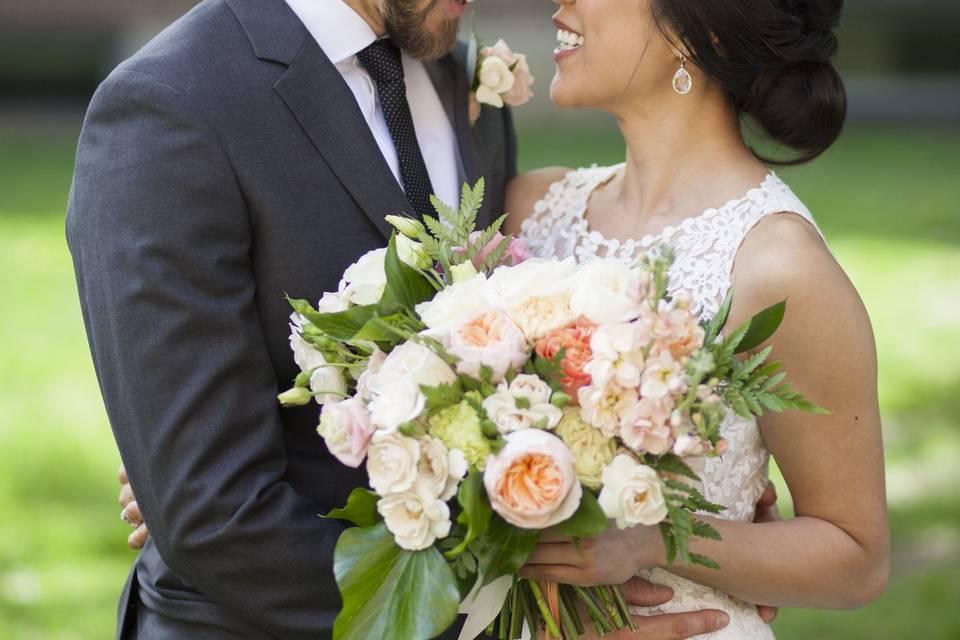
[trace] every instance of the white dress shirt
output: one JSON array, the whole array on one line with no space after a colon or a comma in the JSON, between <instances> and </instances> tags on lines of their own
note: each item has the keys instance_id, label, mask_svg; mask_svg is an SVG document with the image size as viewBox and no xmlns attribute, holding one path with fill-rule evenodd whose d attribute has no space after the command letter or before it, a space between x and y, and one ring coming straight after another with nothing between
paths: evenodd
<instances>
[{"instance_id":1,"label":"white dress shirt","mask_svg":"<svg viewBox=\"0 0 960 640\"><path fill-rule=\"evenodd\" d=\"M376 86L356 55L376 40L377 36L365 20L342 0L286 0L349 86L383 155L399 184L403 186L397 153L378 99ZM403 53L402 58L404 68L407 96L420 148L436 195L444 202L455 205L459 203L459 154L455 134L442 103L422 63Z\"/></svg>"}]
</instances>

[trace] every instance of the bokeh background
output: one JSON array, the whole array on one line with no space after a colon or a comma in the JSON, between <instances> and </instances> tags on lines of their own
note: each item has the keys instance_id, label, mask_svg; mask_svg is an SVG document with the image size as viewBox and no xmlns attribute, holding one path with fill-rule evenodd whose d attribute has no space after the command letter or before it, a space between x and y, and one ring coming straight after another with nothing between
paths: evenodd
<instances>
[{"instance_id":1,"label":"bokeh background","mask_svg":"<svg viewBox=\"0 0 960 640\"><path fill-rule=\"evenodd\" d=\"M960 639L960 329L960 4L955 0L855 0L847 3L839 65L852 95L849 127L836 147L812 165L781 172L818 217L835 252L861 292L874 321L880 357L880 388L886 440L891 521L894 534L893 578L886 596L859 612L784 611L775 626L780 639L876 639L913 637L935 640ZM119 459L103 410L84 335L63 226L74 151L85 105L96 85L115 64L192 5L191 0L1 0L0 5L0 403L0 638L35 639L109 638L112 634L117 596L134 554L124 546L128 529L117 517L115 472ZM556 112L547 97L554 37L549 0L479 0L472 26L487 42L502 36L529 55L538 78L538 98L518 112L522 167L618 162L624 153L612 122L593 114Z\"/></svg>"}]
</instances>

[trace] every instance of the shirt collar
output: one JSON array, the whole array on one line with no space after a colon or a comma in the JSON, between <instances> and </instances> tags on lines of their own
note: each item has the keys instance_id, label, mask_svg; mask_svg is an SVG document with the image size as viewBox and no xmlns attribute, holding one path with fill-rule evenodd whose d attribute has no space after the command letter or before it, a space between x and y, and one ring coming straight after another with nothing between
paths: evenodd
<instances>
[{"instance_id":1,"label":"shirt collar","mask_svg":"<svg viewBox=\"0 0 960 640\"><path fill-rule=\"evenodd\" d=\"M364 19L342 0L285 0L317 42L328 58L335 65L354 56L377 40L377 36Z\"/></svg>"}]
</instances>

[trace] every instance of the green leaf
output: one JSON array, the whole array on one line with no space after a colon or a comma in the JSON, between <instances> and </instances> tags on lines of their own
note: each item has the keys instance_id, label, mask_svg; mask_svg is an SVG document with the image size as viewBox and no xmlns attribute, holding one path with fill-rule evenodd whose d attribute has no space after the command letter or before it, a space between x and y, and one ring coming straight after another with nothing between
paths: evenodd
<instances>
[{"instance_id":1,"label":"green leaf","mask_svg":"<svg viewBox=\"0 0 960 640\"><path fill-rule=\"evenodd\" d=\"M326 314L317 312L306 300L297 300L288 298L288 301L295 310L306 318L316 328L331 338L340 341L349 341L373 318L377 315L377 305L371 305L354 307L342 312Z\"/></svg>"},{"instance_id":2,"label":"green leaf","mask_svg":"<svg viewBox=\"0 0 960 640\"><path fill-rule=\"evenodd\" d=\"M344 604L335 622L333 637L337 640L366 640L373 637L382 640L408 640L416 638L433 638L451 626L456 619L460 597L456 577L441 553L433 547L417 552L406 551L399 548L383 523L373 527L349 529L342 534L337 544L334 559L334 571Z\"/></svg>"},{"instance_id":3,"label":"green leaf","mask_svg":"<svg viewBox=\"0 0 960 640\"><path fill-rule=\"evenodd\" d=\"M610 521L604 513L593 493L584 489L578 510L567 520L555 526L555 530L561 534L573 538L587 538L597 535L610 528Z\"/></svg>"},{"instance_id":4,"label":"green leaf","mask_svg":"<svg viewBox=\"0 0 960 640\"><path fill-rule=\"evenodd\" d=\"M493 513L485 493L483 482L483 473L473 469L461 484L458 493L458 501L462 509L461 513L457 516L457 521L467 527L467 533L462 543L444 554L448 559L458 556L464 552L468 545L488 531Z\"/></svg>"},{"instance_id":5,"label":"green leaf","mask_svg":"<svg viewBox=\"0 0 960 640\"><path fill-rule=\"evenodd\" d=\"M784 318L786 310L786 301L784 300L756 314L749 322L749 328L737 347L735 353L743 353L758 347L772 336L780 326Z\"/></svg>"},{"instance_id":6,"label":"green leaf","mask_svg":"<svg viewBox=\"0 0 960 640\"><path fill-rule=\"evenodd\" d=\"M684 476L695 481L699 481L699 476L680 458L674 454L670 453L659 458L655 464L655 468L660 472L672 473Z\"/></svg>"},{"instance_id":7,"label":"green leaf","mask_svg":"<svg viewBox=\"0 0 960 640\"><path fill-rule=\"evenodd\" d=\"M484 572L481 586L485 586L500 577L514 574L523 566L539 540L541 532L537 530L520 529L506 522L495 513L491 519L488 532L476 540L474 545L478 561Z\"/></svg>"},{"instance_id":8,"label":"green leaf","mask_svg":"<svg viewBox=\"0 0 960 640\"><path fill-rule=\"evenodd\" d=\"M459 403L463 398L463 389L459 379L453 383L449 384L442 384L436 387L431 387L421 384L420 389L424 394L426 398L426 406L427 410L433 410L448 407Z\"/></svg>"},{"instance_id":9,"label":"green leaf","mask_svg":"<svg viewBox=\"0 0 960 640\"><path fill-rule=\"evenodd\" d=\"M345 507L331 510L324 518L343 520L348 521L359 527L369 527L375 525L383 519L377 510L377 503L380 497L375 493L363 488L357 488L352 491Z\"/></svg>"},{"instance_id":10,"label":"green leaf","mask_svg":"<svg viewBox=\"0 0 960 640\"><path fill-rule=\"evenodd\" d=\"M719 541L722 539L718 531L712 526L701 520L694 520L693 531L694 536Z\"/></svg>"},{"instance_id":11,"label":"green leaf","mask_svg":"<svg viewBox=\"0 0 960 640\"><path fill-rule=\"evenodd\" d=\"M691 563L701 565L711 569L718 570L721 568L719 564L707 556L695 553L690 553L689 556Z\"/></svg>"},{"instance_id":12,"label":"green leaf","mask_svg":"<svg viewBox=\"0 0 960 640\"><path fill-rule=\"evenodd\" d=\"M412 268L401 261L397 252L396 243L396 234L392 234L385 259L385 269L387 282L380 304L399 304L411 313L415 313L415 306L433 298L436 291L427 278L418 271Z\"/></svg>"},{"instance_id":13,"label":"green leaf","mask_svg":"<svg viewBox=\"0 0 960 640\"><path fill-rule=\"evenodd\" d=\"M732 303L733 293L732 288L725 298L718 312L707 326L706 335L704 343L708 345L713 344L717 337L718 337L728 318Z\"/></svg>"}]
</instances>

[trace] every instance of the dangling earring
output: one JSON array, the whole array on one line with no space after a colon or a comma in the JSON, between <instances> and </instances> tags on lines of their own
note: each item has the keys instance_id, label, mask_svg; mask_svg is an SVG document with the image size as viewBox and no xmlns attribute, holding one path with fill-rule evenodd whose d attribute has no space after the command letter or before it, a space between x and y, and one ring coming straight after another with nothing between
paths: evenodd
<instances>
[{"instance_id":1,"label":"dangling earring","mask_svg":"<svg viewBox=\"0 0 960 640\"><path fill-rule=\"evenodd\" d=\"M686 57L682 56L679 70L676 73L673 79L673 88L677 94L684 95L689 94L693 87L693 79L689 72L685 69Z\"/></svg>"}]
</instances>

